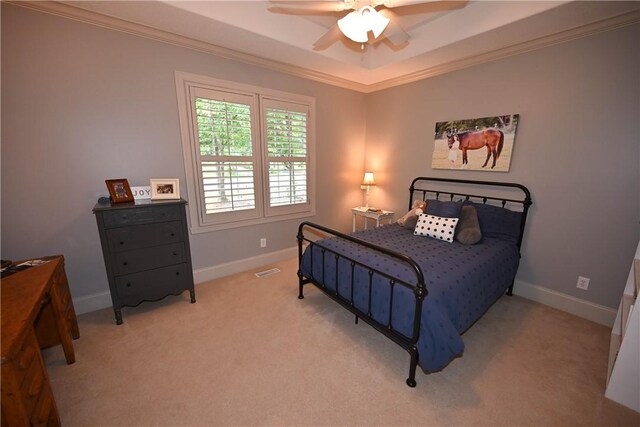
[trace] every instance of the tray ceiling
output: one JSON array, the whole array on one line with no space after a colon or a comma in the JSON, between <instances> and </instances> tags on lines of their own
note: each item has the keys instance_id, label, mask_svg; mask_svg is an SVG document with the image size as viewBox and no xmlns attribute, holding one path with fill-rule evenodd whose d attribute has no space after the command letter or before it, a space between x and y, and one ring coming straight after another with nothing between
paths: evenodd
<instances>
[{"instance_id":1,"label":"tray ceiling","mask_svg":"<svg viewBox=\"0 0 640 427\"><path fill-rule=\"evenodd\" d=\"M640 22L640 3L611 1L471 1L437 2L420 7L418 13L398 14L397 21L411 37L405 46L398 48L383 40L367 45L363 51L360 45L343 37L325 50L313 50L313 44L335 24L340 15L327 16L275 13L272 8L283 5L265 1L237 1L75 1L53 2L15 2L18 6L28 7L198 49L340 86L368 92L424 78L620 26Z\"/></svg>"}]
</instances>

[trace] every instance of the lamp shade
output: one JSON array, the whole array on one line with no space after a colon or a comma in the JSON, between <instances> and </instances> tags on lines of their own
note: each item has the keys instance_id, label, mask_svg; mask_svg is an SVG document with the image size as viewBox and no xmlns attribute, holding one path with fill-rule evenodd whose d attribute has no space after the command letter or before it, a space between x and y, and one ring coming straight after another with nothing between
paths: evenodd
<instances>
[{"instance_id":1,"label":"lamp shade","mask_svg":"<svg viewBox=\"0 0 640 427\"><path fill-rule=\"evenodd\" d=\"M389 24L390 20L380 14L373 8L369 6L361 8L361 13L362 19L364 23L365 28L372 31L376 39L384 30L387 26Z\"/></svg>"},{"instance_id":2,"label":"lamp shade","mask_svg":"<svg viewBox=\"0 0 640 427\"><path fill-rule=\"evenodd\" d=\"M367 31L372 31L376 39L382 33L389 23L389 19L381 15L371 6L365 6L358 10L351 12L344 17L338 20L338 26L344 35L355 42L362 43L366 43L368 40Z\"/></svg>"},{"instance_id":3,"label":"lamp shade","mask_svg":"<svg viewBox=\"0 0 640 427\"><path fill-rule=\"evenodd\" d=\"M374 175L372 172L365 172L362 185L367 186L375 186Z\"/></svg>"},{"instance_id":4,"label":"lamp shade","mask_svg":"<svg viewBox=\"0 0 640 427\"><path fill-rule=\"evenodd\" d=\"M338 21L338 26L344 35L355 42L361 43L365 43L368 41L367 32L368 31L364 26L364 22L359 11L353 11Z\"/></svg>"}]
</instances>

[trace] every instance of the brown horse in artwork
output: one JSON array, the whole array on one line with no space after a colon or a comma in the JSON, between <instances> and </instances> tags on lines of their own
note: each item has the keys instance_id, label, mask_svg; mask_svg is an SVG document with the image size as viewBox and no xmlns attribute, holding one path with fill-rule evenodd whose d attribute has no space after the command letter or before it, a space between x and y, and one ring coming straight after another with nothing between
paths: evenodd
<instances>
[{"instance_id":1,"label":"brown horse in artwork","mask_svg":"<svg viewBox=\"0 0 640 427\"><path fill-rule=\"evenodd\" d=\"M493 162L491 168L495 168L496 162L500 155L504 144L504 135L502 131L492 128L482 130L462 132L458 133L456 128L453 132L447 131L448 148L451 149L455 141L459 141L459 148L463 153L463 165L468 163L467 154L467 150L472 150L479 149L483 147L487 147L487 157L481 168L485 168L489 160L493 155Z\"/></svg>"}]
</instances>

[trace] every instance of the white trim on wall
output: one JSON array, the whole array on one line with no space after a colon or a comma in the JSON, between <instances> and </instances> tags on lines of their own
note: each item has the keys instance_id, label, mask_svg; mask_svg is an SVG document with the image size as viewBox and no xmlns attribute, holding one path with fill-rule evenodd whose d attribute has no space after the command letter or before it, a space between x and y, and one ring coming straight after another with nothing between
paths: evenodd
<instances>
[{"instance_id":1,"label":"white trim on wall","mask_svg":"<svg viewBox=\"0 0 640 427\"><path fill-rule=\"evenodd\" d=\"M516 280L513 291L515 295L521 296L525 298L575 315L609 327L613 326L617 312L612 308L600 305L565 294L547 288Z\"/></svg>"},{"instance_id":2,"label":"white trim on wall","mask_svg":"<svg viewBox=\"0 0 640 427\"><path fill-rule=\"evenodd\" d=\"M7 3L122 32L174 45L204 52L228 59L262 67L319 82L364 93L370 93L451 72L549 46L640 22L640 11L635 11L608 18L575 28L536 39L453 61L369 85L359 83L307 68L276 61L271 59L248 54L159 29L86 10L66 4L50 1L22 1L8 0Z\"/></svg>"},{"instance_id":3,"label":"white trim on wall","mask_svg":"<svg viewBox=\"0 0 640 427\"><path fill-rule=\"evenodd\" d=\"M616 310L539 286L516 280L514 287L514 294L539 303L573 314L577 316L609 327L613 326L616 315ZM289 248L223 264L194 270L194 283L199 284L212 280L250 270L297 257L297 247ZM109 292L102 292L74 299L74 305L77 315L106 308L112 306Z\"/></svg>"},{"instance_id":4,"label":"white trim on wall","mask_svg":"<svg viewBox=\"0 0 640 427\"><path fill-rule=\"evenodd\" d=\"M246 271L282 261L292 259L297 257L297 246L264 254L215 266L213 266L197 269L193 271L194 281L196 285L212 280ZM111 294L107 291L72 299L73 301L75 310L78 315L106 308L112 307Z\"/></svg>"},{"instance_id":5,"label":"white trim on wall","mask_svg":"<svg viewBox=\"0 0 640 427\"><path fill-rule=\"evenodd\" d=\"M194 270L194 282L198 284L226 276L243 272L278 262L291 259L297 256L297 246L260 255L215 266L207 267L200 269Z\"/></svg>"},{"instance_id":6,"label":"white trim on wall","mask_svg":"<svg viewBox=\"0 0 640 427\"><path fill-rule=\"evenodd\" d=\"M308 79L347 89L368 93L365 85L322 72L245 53L167 31L86 10L71 5L50 1L19 1L11 0L6 3L70 19L136 36L145 38L181 47L199 51L225 58Z\"/></svg>"}]
</instances>

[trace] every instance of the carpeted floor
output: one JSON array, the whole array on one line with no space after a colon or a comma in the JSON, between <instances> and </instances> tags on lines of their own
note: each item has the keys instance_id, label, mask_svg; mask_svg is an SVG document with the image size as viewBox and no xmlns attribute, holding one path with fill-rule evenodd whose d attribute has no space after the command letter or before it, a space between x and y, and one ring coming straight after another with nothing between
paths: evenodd
<instances>
[{"instance_id":1,"label":"carpeted floor","mask_svg":"<svg viewBox=\"0 0 640 427\"><path fill-rule=\"evenodd\" d=\"M296 259L274 265L281 273L257 279L251 271L196 286L197 304L189 304L188 294L123 310L124 324L116 327L111 308L79 316L81 339L74 341L77 363L66 366L61 347L45 350L45 358L62 421L64 426L123 425L398 425L513 426L640 425L640 414L604 398L610 330L605 327L515 296L502 298L464 336L467 351L441 372L429 375L418 372L416 389L405 386L409 358L407 353L364 323L354 325L354 317L309 284L304 301L297 299Z\"/></svg>"}]
</instances>

